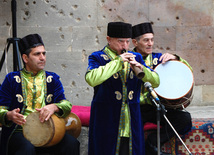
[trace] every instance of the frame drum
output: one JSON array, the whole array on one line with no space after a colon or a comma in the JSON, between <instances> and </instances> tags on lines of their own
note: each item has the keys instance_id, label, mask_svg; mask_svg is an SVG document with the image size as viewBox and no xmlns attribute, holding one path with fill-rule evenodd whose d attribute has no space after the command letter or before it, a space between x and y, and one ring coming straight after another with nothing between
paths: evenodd
<instances>
[{"instance_id":1,"label":"frame drum","mask_svg":"<svg viewBox=\"0 0 214 155\"><path fill-rule=\"evenodd\" d=\"M56 144L61 141L65 134L65 122L63 118L59 118L54 114L51 116L49 120L44 122L45 123L41 123L39 119L39 112L33 112L27 116L25 125L23 127L23 134L25 138L31 142L34 146L39 147L45 147L52 146Z\"/></svg>"},{"instance_id":2,"label":"frame drum","mask_svg":"<svg viewBox=\"0 0 214 155\"><path fill-rule=\"evenodd\" d=\"M182 109L187 107L190 103L192 99L192 94L194 83L194 79L193 74L190 68L185 64L179 61L169 61L164 64L159 64L154 70L158 73L160 80L160 86L154 89L157 94L160 98L161 103L167 107L169 108L176 109Z\"/></svg>"}]
</instances>

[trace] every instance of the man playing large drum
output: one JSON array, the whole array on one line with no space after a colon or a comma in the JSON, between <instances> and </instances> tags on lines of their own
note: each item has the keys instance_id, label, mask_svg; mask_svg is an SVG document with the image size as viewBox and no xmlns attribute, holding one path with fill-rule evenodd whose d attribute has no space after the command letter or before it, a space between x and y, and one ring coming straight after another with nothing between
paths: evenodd
<instances>
[{"instance_id":1,"label":"man playing large drum","mask_svg":"<svg viewBox=\"0 0 214 155\"><path fill-rule=\"evenodd\" d=\"M51 116L55 114L59 117L63 118L70 114L72 105L65 97L63 87L58 75L52 72L44 71L46 60L46 53L42 39L38 34L31 34L26 36L19 41L19 47L22 57L24 63L24 67L22 70L9 73L6 77L3 83L0 88L0 122L4 126L2 127L1 148L0 155L9 154L18 154L22 155L25 154L32 155L38 153L45 153L75 155L79 155L79 143L76 138L68 134L65 134L61 141L57 144L53 146L49 147L36 147L29 142L23 135L22 131L22 127L26 122L26 117L31 113L36 111L39 112L39 116L40 122L44 122L48 121Z\"/></svg>"},{"instance_id":2,"label":"man playing large drum","mask_svg":"<svg viewBox=\"0 0 214 155\"><path fill-rule=\"evenodd\" d=\"M132 27L132 39L133 45L136 47L132 50L139 53L141 53L146 64L148 66L153 69L158 65L162 63L165 63L170 60L176 60L180 61L184 63L192 70L191 66L185 60L178 56L173 54L167 53L161 54L163 53L154 53L152 52L154 43L154 35L152 27L150 23L142 23ZM167 111L166 116L179 134L183 134L187 132L191 129L192 126L191 117L190 113L186 111L178 109L174 109L168 108ZM156 110L156 106L153 106L151 101L148 95L149 92L144 89L141 89L144 91L142 91L140 100L141 104L141 111L144 124L147 122L157 123ZM163 117L162 117L160 123L162 127L161 126L160 133L160 144L162 145L175 135L174 131L171 128ZM148 135L147 139L146 140L146 154L149 155L156 155L158 150L157 149L157 132L155 131ZM164 154L163 152L160 154Z\"/></svg>"}]
</instances>

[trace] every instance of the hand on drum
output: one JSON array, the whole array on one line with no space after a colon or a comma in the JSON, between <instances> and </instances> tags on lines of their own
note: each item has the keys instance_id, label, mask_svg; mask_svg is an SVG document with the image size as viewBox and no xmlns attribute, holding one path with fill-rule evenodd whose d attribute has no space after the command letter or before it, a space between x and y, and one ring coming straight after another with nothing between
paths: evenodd
<instances>
[{"instance_id":1,"label":"hand on drum","mask_svg":"<svg viewBox=\"0 0 214 155\"><path fill-rule=\"evenodd\" d=\"M16 109L15 109L11 111L9 111L6 113L6 117L8 121L11 121L19 125L21 125L25 124L26 121L23 115L19 113L20 111L20 109L18 108Z\"/></svg>"},{"instance_id":2,"label":"hand on drum","mask_svg":"<svg viewBox=\"0 0 214 155\"><path fill-rule=\"evenodd\" d=\"M54 113L59 111L59 108L54 104L50 104L45 106L44 107L39 109L37 107L36 110L40 113L39 118L42 123L43 122L49 120L49 119Z\"/></svg>"},{"instance_id":3,"label":"hand on drum","mask_svg":"<svg viewBox=\"0 0 214 155\"><path fill-rule=\"evenodd\" d=\"M165 53L160 57L159 61L162 61L163 64L170 60L177 60L178 59L177 56L174 55L169 53Z\"/></svg>"}]
</instances>

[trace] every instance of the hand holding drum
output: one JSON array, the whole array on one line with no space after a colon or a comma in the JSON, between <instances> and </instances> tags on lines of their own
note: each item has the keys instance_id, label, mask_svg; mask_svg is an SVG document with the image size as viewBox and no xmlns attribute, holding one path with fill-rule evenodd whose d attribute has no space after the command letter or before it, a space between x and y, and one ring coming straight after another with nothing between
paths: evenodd
<instances>
[{"instance_id":1,"label":"hand holding drum","mask_svg":"<svg viewBox=\"0 0 214 155\"><path fill-rule=\"evenodd\" d=\"M61 141L64 136L66 131L70 134L76 138L78 137L81 131L81 122L79 118L75 114L71 113L64 119L58 117L54 114L52 115L50 119L42 123L40 122L39 117L39 112L33 112L27 116L25 125L23 127L23 134L25 138L31 142L34 146L39 147L45 147L52 146L56 144Z\"/></svg>"}]
</instances>

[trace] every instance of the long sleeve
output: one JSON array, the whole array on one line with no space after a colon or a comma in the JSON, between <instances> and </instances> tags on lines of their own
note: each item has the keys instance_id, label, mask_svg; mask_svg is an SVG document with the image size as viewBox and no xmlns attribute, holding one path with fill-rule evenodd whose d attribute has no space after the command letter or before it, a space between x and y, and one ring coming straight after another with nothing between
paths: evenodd
<instances>
[{"instance_id":1,"label":"long sleeve","mask_svg":"<svg viewBox=\"0 0 214 155\"><path fill-rule=\"evenodd\" d=\"M123 69L123 62L120 56L119 56L115 59L111 61L105 65L101 66L101 64L95 59L97 59L94 55L90 55L92 56L89 56L89 68L87 72L85 77L86 81L90 86L94 87L102 83L108 79L114 74Z\"/></svg>"},{"instance_id":2,"label":"long sleeve","mask_svg":"<svg viewBox=\"0 0 214 155\"><path fill-rule=\"evenodd\" d=\"M159 86L160 82L158 74L154 71L152 71L146 67L144 66L143 65L145 75L142 80L145 82L150 82L153 88L155 88Z\"/></svg>"},{"instance_id":3,"label":"long sleeve","mask_svg":"<svg viewBox=\"0 0 214 155\"><path fill-rule=\"evenodd\" d=\"M180 61L187 65L191 70L193 73L193 70L189 63L185 60L179 56L175 55L179 58L179 62Z\"/></svg>"}]
</instances>

